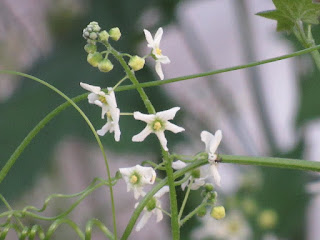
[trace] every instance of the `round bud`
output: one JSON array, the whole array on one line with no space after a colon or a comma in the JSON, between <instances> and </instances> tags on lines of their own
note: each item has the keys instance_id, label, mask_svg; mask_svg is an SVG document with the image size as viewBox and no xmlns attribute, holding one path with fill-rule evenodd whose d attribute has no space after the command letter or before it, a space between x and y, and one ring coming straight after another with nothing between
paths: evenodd
<instances>
[{"instance_id":1,"label":"round bud","mask_svg":"<svg viewBox=\"0 0 320 240\"><path fill-rule=\"evenodd\" d=\"M113 69L113 65L109 59L105 59L103 60L99 63L98 67L101 72L108 72L112 70Z\"/></svg>"},{"instance_id":2,"label":"round bud","mask_svg":"<svg viewBox=\"0 0 320 240\"><path fill-rule=\"evenodd\" d=\"M197 213L197 216L201 217L205 216L207 212L207 208L204 206L200 208Z\"/></svg>"},{"instance_id":3,"label":"round bud","mask_svg":"<svg viewBox=\"0 0 320 240\"><path fill-rule=\"evenodd\" d=\"M89 53L87 57L88 64L89 62L93 67L97 67L99 64L103 59L103 57L101 53L97 52L93 53Z\"/></svg>"},{"instance_id":4,"label":"round bud","mask_svg":"<svg viewBox=\"0 0 320 240\"><path fill-rule=\"evenodd\" d=\"M278 218L277 213L273 210L269 209L267 210L263 210L258 217L258 222L259 226L263 229L271 229L276 225Z\"/></svg>"},{"instance_id":5,"label":"round bud","mask_svg":"<svg viewBox=\"0 0 320 240\"><path fill-rule=\"evenodd\" d=\"M96 40L98 36L97 33L93 32L91 32L89 36L90 39L92 40Z\"/></svg>"},{"instance_id":6,"label":"round bud","mask_svg":"<svg viewBox=\"0 0 320 240\"><path fill-rule=\"evenodd\" d=\"M118 41L120 39L121 35L120 29L117 27L110 29L109 32L110 37L115 41Z\"/></svg>"},{"instance_id":7,"label":"round bud","mask_svg":"<svg viewBox=\"0 0 320 240\"><path fill-rule=\"evenodd\" d=\"M222 206L215 206L217 207L213 207L210 215L212 215L210 216L216 219L219 220L224 218L226 214L225 212L225 208Z\"/></svg>"},{"instance_id":8,"label":"round bud","mask_svg":"<svg viewBox=\"0 0 320 240\"><path fill-rule=\"evenodd\" d=\"M87 53L95 53L97 49L97 46L94 44L86 44L84 48Z\"/></svg>"},{"instance_id":9,"label":"round bud","mask_svg":"<svg viewBox=\"0 0 320 240\"><path fill-rule=\"evenodd\" d=\"M146 206L147 210L150 211L151 211L156 208L156 200L154 197L150 200L149 200Z\"/></svg>"},{"instance_id":10,"label":"round bud","mask_svg":"<svg viewBox=\"0 0 320 240\"><path fill-rule=\"evenodd\" d=\"M212 184L205 184L205 190L208 192L210 192L214 190L214 188Z\"/></svg>"},{"instance_id":11,"label":"round bud","mask_svg":"<svg viewBox=\"0 0 320 240\"><path fill-rule=\"evenodd\" d=\"M145 63L145 59L142 58L136 55L132 57L131 57L128 64L134 71L137 71L143 68Z\"/></svg>"},{"instance_id":12,"label":"round bud","mask_svg":"<svg viewBox=\"0 0 320 240\"><path fill-rule=\"evenodd\" d=\"M194 178L200 178L200 169L195 169L191 171L191 176Z\"/></svg>"},{"instance_id":13,"label":"round bud","mask_svg":"<svg viewBox=\"0 0 320 240\"><path fill-rule=\"evenodd\" d=\"M102 41L106 41L107 42L109 38L109 36L108 32L104 30L105 31L100 32L99 35L99 39Z\"/></svg>"}]
</instances>

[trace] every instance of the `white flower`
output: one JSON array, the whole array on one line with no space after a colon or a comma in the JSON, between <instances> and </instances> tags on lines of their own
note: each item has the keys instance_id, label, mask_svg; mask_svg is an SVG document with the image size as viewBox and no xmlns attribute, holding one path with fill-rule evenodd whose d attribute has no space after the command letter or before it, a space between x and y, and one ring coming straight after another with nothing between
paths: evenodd
<instances>
[{"instance_id":1,"label":"white flower","mask_svg":"<svg viewBox=\"0 0 320 240\"><path fill-rule=\"evenodd\" d=\"M153 184L156 178L156 173L153 168L149 167L145 167L138 165L134 166L136 167L124 168L120 168L119 170L127 185L127 191L133 190L135 199L138 199L140 195L144 197L145 193L143 190L144 185L149 184Z\"/></svg>"},{"instance_id":2,"label":"white flower","mask_svg":"<svg viewBox=\"0 0 320 240\"><path fill-rule=\"evenodd\" d=\"M162 220L163 219L163 215L161 209L161 203L159 199L161 197L166 193L169 192L169 187L167 186L165 186L160 189L148 203L144 209L144 211L143 215L138 223L136 227L136 231L140 231L148 221L150 217L154 214L156 215L156 221L158 222Z\"/></svg>"},{"instance_id":3,"label":"white flower","mask_svg":"<svg viewBox=\"0 0 320 240\"><path fill-rule=\"evenodd\" d=\"M206 149L207 154L208 152L208 160L210 164L211 175L213 176L215 182L219 187L220 185L221 179L220 175L218 171L218 163L216 162L217 156L216 151L220 143L222 138L222 134L221 130L218 130L214 135L206 131L202 131L201 134L201 140L205 143Z\"/></svg>"},{"instance_id":4,"label":"white flower","mask_svg":"<svg viewBox=\"0 0 320 240\"><path fill-rule=\"evenodd\" d=\"M156 61L155 69L161 80L165 79L164 78L164 75L162 70L161 63L163 64L167 64L170 63L169 57L162 55L162 51L160 48L160 43L163 33L163 29L161 28L159 28L155 35L154 39L151 34L148 30L144 29L145 36L148 43L148 47L151 48L152 48L152 53Z\"/></svg>"},{"instance_id":5,"label":"white flower","mask_svg":"<svg viewBox=\"0 0 320 240\"><path fill-rule=\"evenodd\" d=\"M196 190L198 189L205 184L205 180L208 176L206 173L204 166L199 168L192 171L188 180L181 184L181 187L184 192L185 187L189 185L189 184L193 179L193 183L191 185L190 189L192 190ZM182 169L183 168L189 165L179 160L172 163L172 168L176 170ZM198 176L192 176L194 175L200 175ZM196 174L193 174L194 173Z\"/></svg>"},{"instance_id":6,"label":"white flower","mask_svg":"<svg viewBox=\"0 0 320 240\"><path fill-rule=\"evenodd\" d=\"M181 108L179 107L175 107L168 110L159 112L155 114L143 114L139 112L134 112L134 117L136 120L140 120L146 122L147 126L138 134L134 136L133 135L132 141L137 142L141 142L151 133L155 133L157 136L162 146L165 151L168 151L167 144L167 139L165 138L164 131L167 130L171 131L175 133L181 132L185 130L185 129L169 122L168 120L172 120L175 116L176 112Z\"/></svg>"},{"instance_id":7,"label":"white flower","mask_svg":"<svg viewBox=\"0 0 320 240\"><path fill-rule=\"evenodd\" d=\"M107 88L109 92L107 95L103 90L102 92L100 87L91 85L84 83L81 82L80 84L82 88L83 88L91 92L88 96L88 102L91 104L95 104L102 108L102 112L101 116L103 120L104 118L104 117L109 110L110 112L110 109L117 108L117 105L115 95L111 88Z\"/></svg>"},{"instance_id":8,"label":"white flower","mask_svg":"<svg viewBox=\"0 0 320 240\"><path fill-rule=\"evenodd\" d=\"M252 232L246 220L243 215L236 211L233 211L226 215L225 219L217 220L208 215L202 219L203 225L199 228L194 231L192 235L193 237L192 239L198 240L202 239L206 237L214 237L214 239L225 240L246 240L251 239Z\"/></svg>"},{"instance_id":9,"label":"white flower","mask_svg":"<svg viewBox=\"0 0 320 240\"><path fill-rule=\"evenodd\" d=\"M113 131L114 133L114 137L117 142L118 140L119 142L121 133L119 125L120 112L119 108L110 108L110 111L107 112L107 122L101 129L97 131L98 135L103 136L108 132L112 133Z\"/></svg>"}]
</instances>

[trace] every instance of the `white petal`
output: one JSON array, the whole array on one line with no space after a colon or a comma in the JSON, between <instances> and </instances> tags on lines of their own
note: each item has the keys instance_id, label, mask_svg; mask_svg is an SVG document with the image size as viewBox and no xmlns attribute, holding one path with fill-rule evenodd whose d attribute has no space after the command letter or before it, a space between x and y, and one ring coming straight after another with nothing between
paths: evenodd
<instances>
[{"instance_id":1,"label":"white petal","mask_svg":"<svg viewBox=\"0 0 320 240\"><path fill-rule=\"evenodd\" d=\"M176 170L181 169L187 166L188 165L180 160L176 161L172 163L172 168Z\"/></svg>"},{"instance_id":2,"label":"white petal","mask_svg":"<svg viewBox=\"0 0 320 240\"><path fill-rule=\"evenodd\" d=\"M153 48L154 48L154 42L153 38L151 34L148 30L144 29L144 33L147 41L148 43L148 47Z\"/></svg>"},{"instance_id":3,"label":"white petal","mask_svg":"<svg viewBox=\"0 0 320 240\"><path fill-rule=\"evenodd\" d=\"M106 99L109 106L110 104L110 107L112 107L116 108L117 106L115 95L114 91L112 91L112 88L107 88L109 92L106 96Z\"/></svg>"},{"instance_id":4,"label":"white petal","mask_svg":"<svg viewBox=\"0 0 320 240\"><path fill-rule=\"evenodd\" d=\"M90 93L88 96L88 101L90 104L94 104L96 102L94 101L99 101L99 95L98 95L94 93Z\"/></svg>"},{"instance_id":5,"label":"white petal","mask_svg":"<svg viewBox=\"0 0 320 240\"><path fill-rule=\"evenodd\" d=\"M168 151L167 144L167 139L165 137L164 131L158 131L154 133L157 135L157 136L160 142L160 143L165 151Z\"/></svg>"},{"instance_id":6,"label":"white petal","mask_svg":"<svg viewBox=\"0 0 320 240\"><path fill-rule=\"evenodd\" d=\"M136 165L136 169L142 177L141 182L142 180L142 184L153 184L156 178L156 174L155 170L151 167L145 167L138 165Z\"/></svg>"},{"instance_id":7,"label":"white petal","mask_svg":"<svg viewBox=\"0 0 320 240\"><path fill-rule=\"evenodd\" d=\"M172 120L175 116L178 110L179 112L180 108L181 107L173 107L175 108L171 108L171 109L155 113L157 114L155 115L163 120Z\"/></svg>"},{"instance_id":8,"label":"white petal","mask_svg":"<svg viewBox=\"0 0 320 240\"><path fill-rule=\"evenodd\" d=\"M119 124L115 124L114 127L114 135L115 141L119 142L120 140L121 132L119 126Z\"/></svg>"},{"instance_id":9,"label":"white petal","mask_svg":"<svg viewBox=\"0 0 320 240\"><path fill-rule=\"evenodd\" d=\"M155 68L156 71L161 80L165 79L164 78L164 75L162 69L161 62L160 61L156 61Z\"/></svg>"},{"instance_id":10,"label":"white petal","mask_svg":"<svg viewBox=\"0 0 320 240\"><path fill-rule=\"evenodd\" d=\"M181 187L183 191L184 191L187 185L189 184L191 176L188 180L181 184Z\"/></svg>"},{"instance_id":11,"label":"white petal","mask_svg":"<svg viewBox=\"0 0 320 240\"><path fill-rule=\"evenodd\" d=\"M209 150L211 154L214 154L216 151L222 139L222 134L221 130L220 130L216 131L216 132L213 139L211 139L210 144L210 148Z\"/></svg>"},{"instance_id":12,"label":"white petal","mask_svg":"<svg viewBox=\"0 0 320 240\"><path fill-rule=\"evenodd\" d=\"M216 185L220 187L221 185L221 179L220 175L218 171L217 164L210 164L210 169L213 177L216 184Z\"/></svg>"},{"instance_id":13,"label":"white petal","mask_svg":"<svg viewBox=\"0 0 320 240\"><path fill-rule=\"evenodd\" d=\"M99 94L101 92L101 88L97 86L90 85L85 83L80 82L81 87L84 88L84 89L96 94Z\"/></svg>"},{"instance_id":14,"label":"white petal","mask_svg":"<svg viewBox=\"0 0 320 240\"><path fill-rule=\"evenodd\" d=\"M209 132L207 131L202 131L200 137L201 135L201 141L205 143L206 149L207 153L209 149L209 144L211 139L215 137Z\"/></svg>"},{"instance_id":15,"label":"white petal","mask_svg":"<svg viewBox=\"0 0 320 240\"><path fill-rule=\"evenodd\" d=\"M160 46L160 42L162 38L163 33L163 29L160 27L157 31L154 38L154 44L157 48L158 47Z\"/></svg>"},{"instance_id":16,"label":"white petal","mask_svg":"<svg viewBox=\"0 0 320 240\"><path fill-rule=\"evenodd\" d=\"M170 131L174 133L178 133L184 131L185 131L185 129L169 122L166 122L165 129Z\"/></svg>"},{"instance_id":17,"label":"white petal","mask_svg":"<svg viewBox=\"0 0 320 240\"><path fill-rule=\"evenodd\" d=\"M165 186L161 188L154 196L155 198L159 198L163 196L165 193L169 192L169 187L167 186Z\"/></svg>"},{"instance_id":18,"label":"white petal","mask_svg":"<svg viewBox=\"0 0 320 240\"><path fill-rule=\"evenodd\" d=\"M163 215L161 210L159 209L155 209L155 213L157 218L156 217L156 222L160 222L163 218Z\"/></svg>"},{"instance_id":19,"label":"white petal","mask_svg":"<svg viewBox=\"0 0 320 240\"><path fill-rule=\"evenodd\" d=\"M154 114L144 114L140 112L136 111L135 113L134 111L134 117L136 120L140 120L145 122L149 124L149 122L150 124L153 120L154 122L155 116Z\"/></svg>"},{"instance_id":20,"label":"white petal","mask_svg":"<svg viewBox=\"0 0 320 240\"><path fill-rule=\"evenodd\" d=\"M144 213L141 219L138 223L136 229L136 231L140 231L144 226L147 222L150 217L151 217L152 213L147 211L144 211Z\"/></svg>"},{"instance_id":21,"label":"white petal","mask_svg":"<svg viewBox=\"0 0 320 240\"><path fill-rule=\"evenodd\" d=\"M109 130L110 132L111 127L111 123L109 122L107 122L101 129L97 131L97 134L101 136L104 136Z\"/></svg>"},{"instance_id":22,"label":"white petal","mask_svg":"<svg viewBox=\"0 0 320 240\"><path fill-rule=\"evenodd\" d=\"M190 190L196 190L198 189L205 184L205 181L202 179L195 179L193 184L192 184L190 188L192 189Z\"/></svg>"},{"instance_id":23,"label":"white petal","mask_svg":"<svg viewBox=\"0 0 320 240\"><path fill-rule=\"evenodd\" d=\"M131 168L119 168L119 170L122 176L130 176L131 175L133 170L134 170L134 167L129 167Z\"/></svg>"},{"instance_id":24,"label":"white petal","mask_svg":"<svg viewBox=\"0 0 320 240\"><path fill-rule=\"evenodd\" d=\"M147 125L140 133L132 137L132 141L135 142L142 142L151 132L152 134L152 132L151 128Z\"/></svg>"},{"instance_id":25,"label":"white petal","mask_svg":"<svg viewBox=\"0 0 320 240\"><path fill-rule=\"evenodd\" d=\"M157 59L157 61L161 63L162 64L169 64L171 62L169 58L167 56L161 55L156 55Z\"/></svg>"},{"instance_id":26,"label":"white petal","mask_svg":"<svg viewBox=\"0 0 320 240\"><path fill-rule=\"evenodd\" d=\"M141 196L144 196L145 194L145 193L142 189L142 187L133 187L134 194L134 198L137 199Z\"/></svg>"}]
</instances>

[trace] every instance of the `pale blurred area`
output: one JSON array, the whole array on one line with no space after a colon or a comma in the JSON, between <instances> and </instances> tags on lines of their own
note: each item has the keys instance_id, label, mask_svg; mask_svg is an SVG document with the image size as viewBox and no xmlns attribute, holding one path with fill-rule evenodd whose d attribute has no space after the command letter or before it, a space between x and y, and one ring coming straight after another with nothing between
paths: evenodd
<instances>
[{"instance_id":1,"label":"pale blurred area","mask_svg":"<svg viewBox=\"0 0 320 240\"><path fill-rule=\"evenodd\" d=\"M289 59L254 68L216 75L202 79L189 80L184 82L165 85L166 90L185 114L183 127L187 130L184 134L190 139L187 144L178 145L174 151L184 154L192 154L203 150L204 146L200 140L200 131L205 130L213 132L220 128L223 133L223 151L229 154L267 156L271 149L276 148L283 152L290 151L296 144L294 125L298 98L297 81L294 69L297 65L297 59ZM169 78L238 65L286 54L292 52L291 46L275 32L276 23L256 16L257 12L274 8L271 0L248 0L244 1L232 0L200 1L181 2L177 12L178 24L165 27L162 43L163 54L169 56L171 64L163 66L165 78ZM64 8L74 9L75 14L81 14L85 9L86 1L66 0L55 1L45 0L0 0L0 69L24 71L38 58L49 53L52 49L52 44L45 20L51 11L58 11ZM70 137L65 139L56 149L55 174L45 175L31 191L17 203L17 209L27 204L40 206L50 193L72 193L80 191L89 185L95 176L106 177L103 159L98 148ZM97 191L80 204L77 211L71 215L82 225L93 216L105 221L111 229L112 224L108 190L104 188ZM116 211L118 215L119 232L123 231L136 203L131 193L127 193L124 181L120 180L116 188ZM171 239L164 233L169 233L169 222L165 215L164 220L156 225L154 217L139 234L134 232L131 239ZM317 161L319 156L320 122L315 122L305 128L305 137L307 144L306 159ZM128 167L146 160L154 160L156 156L118 155L106 146L108 156L113 174L121 167ZM308 240L319 240L320 230L317 226L320 219L320 199L315 197L310 206L310 217L308 221ZM236 166L220 165L222 180L222 191L232 193L237 186L237 179L241 173ZM0 100L4 101L9 98L18 83L14 78L2 75L0 83ZM146 29L150 23L156 19L157 13L153 8L140 18ZM49 209L47 215L56 215L63 206L58 204L56 209ZM142 54L147 51L145 43L140 46ZM303 64L299 64L299 71L307 71ZM248 25L244 27L238 23L248 20ZM97 233L92 239L105 239ZM6 239L16 239L14 233ZM246 8L239 12L239 5ZM250 47L251 51L246 51L245 45ZM85 165L80 166L75 162L81 162ZM24 44L16 44L22 40Z\"/></svg>"}]
</instances>

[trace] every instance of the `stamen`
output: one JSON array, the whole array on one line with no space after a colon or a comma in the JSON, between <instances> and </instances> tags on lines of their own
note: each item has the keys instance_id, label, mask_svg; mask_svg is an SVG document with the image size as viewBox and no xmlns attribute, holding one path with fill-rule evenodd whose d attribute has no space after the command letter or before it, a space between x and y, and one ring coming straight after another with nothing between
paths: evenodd
<instances>
[{"instance_id":1,"label":"stamen","mask_svg":"<svg viewBox=\"0 0 320 240\"><path fill-rule=\"evenodd\" d=\"M156 132L157 131L160 130L162 126L160 122L158 121L154 123L153 128Z\"/></svg>"},{"instance_id":2,"label":"stamen","mask_svg":"<svg viewBox=\"0 0 320 240\"><path fill-rule=\"evenodd\" d=\"M130 178L130 183L134 184L137 183L138 179L138 177L134 175L133 174Z\"/></svg>"},{"instance_id":3,"label":"stamen","mask_svg":"<svg viewBox=\"0 0 320 240\"><path fill-rule=\"evenodd\" d=\"M156 48L155 51L157 55L162 55L162 50L160 48Z\"/></svg>"},{"instance_id":4,"label":"stamen","mask_svg":"<svg viewBox=\"0 0 320 240\"><path fill-rule=\"evenodd\" d=\"M103 103L107 104L107 101L105 97L103 96L99 96L99 100L102 104Z\"/></svg>"}]
</instances>

